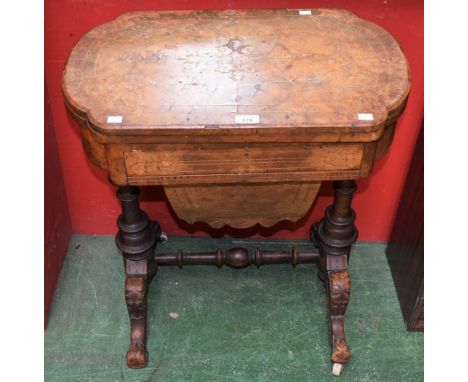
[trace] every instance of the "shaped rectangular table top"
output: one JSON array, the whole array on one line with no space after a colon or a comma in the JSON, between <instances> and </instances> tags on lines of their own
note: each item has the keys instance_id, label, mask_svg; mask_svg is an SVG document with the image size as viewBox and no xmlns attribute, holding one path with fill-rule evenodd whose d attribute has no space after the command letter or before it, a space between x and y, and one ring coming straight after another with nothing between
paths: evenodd
<instances>
[{"instance_id":1,"label":"shaped rectangular table top","mask_svg":"<svg viewBox=\"0 0 468 382\"><path fill-rule=\"evenodd\" d=\"M403 108L410 88L410 78L406 59L395 39L380 27L344 10L319 9L315 10L184 11L161 12L153 11L127 13L90 31L80 40L70 55L63 76L63 90L68 107L77 115L87 120L91 129L100 135L216 134L257 134L261 131L288 133L299 130L303 133L373 133L396 121Z\"/></svg>"}]
</instances>

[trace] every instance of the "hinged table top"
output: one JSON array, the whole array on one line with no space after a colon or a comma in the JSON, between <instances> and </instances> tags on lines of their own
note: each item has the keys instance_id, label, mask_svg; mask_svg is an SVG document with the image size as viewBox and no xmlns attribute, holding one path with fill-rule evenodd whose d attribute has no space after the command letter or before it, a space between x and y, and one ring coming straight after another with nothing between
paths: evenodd
<instances>
[{"instance_id":1,"label":"hinged table top","mask_svg":"<svg viewBox=\"0 0 468 382\"><path fill-rule=\"evenodd\" d=\"M85 118L96 132L110 135L119 134L144 135L181 131L192 134L208 129L213 133L227 129L271 129L284 131L296 129L318 132L368 133L381 129L401 113L409 91L410 77L406 59L394 37L380 27L344 10L319 9L310 11L288 10L132 12L124 14L113 21L97 27L82 37L70 55L63 74L63 89L67 105L75 113Z\"/></svg>"}]
</instances>

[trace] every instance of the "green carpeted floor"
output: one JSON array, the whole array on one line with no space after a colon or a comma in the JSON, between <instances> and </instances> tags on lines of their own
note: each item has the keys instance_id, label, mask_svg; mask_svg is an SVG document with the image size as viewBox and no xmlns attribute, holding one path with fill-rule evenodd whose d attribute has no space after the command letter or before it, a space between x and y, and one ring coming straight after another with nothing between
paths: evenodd
<instances>
[{"instance_id":1,"label":"green carpeted floor","mask_svg":"<svg viewBox=\"0 0 468 382\"><path fill-rule=\"evenodd\" d=\"M131 370L126 368L125 357L129 339L129 324L123 293L124 272L122 260L111 236L73 236L59 281L45 336L45 381L52 381L338 381L391 381L406 382L423 380L423 333L406 332L382 244L362 243L355 245L351 256L350 269L352 286L351 299L346 315L347 338L352 352L352 359L339 379L331 375L330 348L327 325L325 291L317 276L316 265L302 265L293 269L287 264L237 270L204 266L183 268L161 267L152 282L149 295L148 348L150 357L147 369ZM158 247L158 251L173 251L179 248L187 251L208 250L233 246L260 246L265 249L288 249L292 243L298 248L311 245L305 242L227 239L195 239L170 237L168 242ZM178 313L178 318L171 318L170 313Z\"/></svg>"}]
</instances>

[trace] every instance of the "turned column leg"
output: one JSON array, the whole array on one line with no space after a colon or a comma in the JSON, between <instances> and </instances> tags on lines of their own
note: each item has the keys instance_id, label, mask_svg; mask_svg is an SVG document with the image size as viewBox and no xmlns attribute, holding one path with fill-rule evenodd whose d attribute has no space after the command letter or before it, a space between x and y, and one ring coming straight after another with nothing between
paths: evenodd
<instances>
[{"instance_id":1,"label":"turned column leg","mask_svg":"<svg viewBox=\"0 0 468 382\"><path fill-rule=\"evenodd\" d=\"M127 355L127 365L131 368L141 368L146 366L148 355L146 349L146 326L147 304L148 285L156 271L156 264L154 260L154 250L160 235L159 224L149 220L148 216L139 208L139 188L130 186L119 187L117 194L122 206L122 213L118 219L119 230L116 236L116 244L122 253L124 258L126 276L125 287L125 297L131 325L130 346Z\"/></svg>"},{"instance_id":2,"label":"turned column leg","mask_svg":"<svg viewBox=\"0 0 468 382\"><path fill-rule=\"evenodd\" d=\"M333 204L326 209L324 218L312 227L311 233L312 239L318 247L320 255L319 262L319 276L324 282L327 290L329 310L329 320L332 349L331 360L336 363L343 363L349 361L350 353L345 339L344 316L350 296L350 279L348 269L348 262L351 246L357 240L357 231L354 225L355 214L351 207L352 195L356 188L354 181L334 181L335 192ZM339 370L338 375L341 371L341 365L337 365Z\"/></svg>"}]
</instances>

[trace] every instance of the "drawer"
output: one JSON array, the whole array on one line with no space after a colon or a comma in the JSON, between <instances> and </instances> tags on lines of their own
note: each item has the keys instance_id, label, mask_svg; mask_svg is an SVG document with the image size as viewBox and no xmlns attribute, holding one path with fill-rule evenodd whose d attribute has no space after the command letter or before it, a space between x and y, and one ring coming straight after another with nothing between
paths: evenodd
<instances>
[{"instance_id":1,"label":"drawer","mask_svg":"<svg viewBox=\"0 0 468 382\"><path fill-rule=\"evenodd\" d=\"M262 143L238 145L239 144L197 144L193 145L150 144L142 145L124 152L124 157L126 172L129 181L147 178L159 178L163 184L184 178L214 177L219 176L222 183L226 180L239 178L243 181L250 176L255 176L263 181L276 176L284 176L290 174L336 172L354 170L359 170L362 161L363 151L363 143L306 143L289 143L285 144L271 143Z\"/></svg>"}]
</instances>

